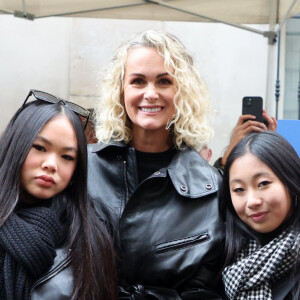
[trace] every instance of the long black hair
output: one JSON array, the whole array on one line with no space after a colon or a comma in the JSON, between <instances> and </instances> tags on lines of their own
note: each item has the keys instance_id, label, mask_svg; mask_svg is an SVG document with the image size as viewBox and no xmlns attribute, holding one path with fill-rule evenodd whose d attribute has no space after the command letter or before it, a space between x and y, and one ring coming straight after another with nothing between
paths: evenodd
<instances>
[{"instance_id":1,"label":"long black hair","mask_svg":"<svg viewBox=\"0 0 300 300\"><path fill-rule=\"evenodd\" d=\"M21 171L25 160L37 135L48 121L59 115L65 115L70 121L75 131L78 144L78 154L76 167L72 179L72 184L59 194L53 197L52 203L64 217L68 230L66 246L71 249L72 266L74 277L74 286L72 299L116 299L115 260L112 241L104 223L100 219L87 196L87 156L86 141L82 122L78 116L62 103L52 104L37 100L29 103L19 109L9 123L2 135L0 141L0 227L13 212L17 206L21 187Z\"/></svg>"},{"instance_id":2,"label":"long black hair","mask_svg":"<svg viewBox=\"0 0 300 300\"><path fill-rule=\"evenodd\" d=\"M236 258L243 245L244 238L255 238L252 231L238 216L233 206L230 194L229 181L229 172L232 165L235 160L247 153L251 153L268 166L276 175L287 188L291 196L293 205L293 210L288 222L294 226L297 234L300 234L300 203L297 205L297 199L300 200L300 159L297 153L292 146L287 140L277 133L272 131L265 131L267 132L255 133L250 134L237 144L228 157L224 170L224 174L222 188L220 210L226 220L226 229L225 252L226 253L225 266L230 265ZM298 260L295 260L294 271L299 264L300 250L298 246ZM297 290L299 296L299 284Z\"/></svg>"}]
</instances>

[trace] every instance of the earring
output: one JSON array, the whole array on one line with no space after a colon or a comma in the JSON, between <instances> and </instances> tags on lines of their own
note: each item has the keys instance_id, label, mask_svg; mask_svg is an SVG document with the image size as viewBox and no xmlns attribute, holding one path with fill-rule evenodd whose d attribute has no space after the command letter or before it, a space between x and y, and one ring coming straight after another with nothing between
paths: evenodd
<instances>
[{"instance_id":1,"label":"earring","mask_svg":"<svg viewBox=\"0 0 300 300\"><path fill-rule=\"evenodd\" d=\"M165 128L167 130L172 134L173 132L173 125L172 127L173 124L169 121L171 120L168 120Z\"/></svg>"},{"instance_id":2,"label":"earring","mask_svg":"<svg viewBox=\"0 0 300 300\"><path fill-rule=\"evenodd\" d=\"M165 129L168 130L169 130L169 129L171 125L170 121L169 120L168 118L167 123Z\"/></svg>"}]
</instances>

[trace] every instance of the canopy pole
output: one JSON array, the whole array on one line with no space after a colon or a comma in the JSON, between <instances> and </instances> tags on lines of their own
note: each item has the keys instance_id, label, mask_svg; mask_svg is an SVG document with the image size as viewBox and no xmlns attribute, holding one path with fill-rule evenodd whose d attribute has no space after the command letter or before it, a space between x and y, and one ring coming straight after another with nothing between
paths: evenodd
<instances>
[{"instance_id":1,"label":"canopy pole","mask_svg":"<svg viewBox=\"0 0 300 300\"><path fill-rule=\"evenodd\" d=\"M25 0L22 0L23 8L23 13L25 17L27 14L26 5Z\"/></svg>"},{"instance_id":2,"label":"canopy pole","mask_svg":"<svg viewBox=\"0 0 300 300\"><path fill-rule=\"evenodd\" d=\"M281 31L282 27L286 22L289 17L290 14L295 5L298 0L294 0L287 11L283 19L280 23L278 27L277 33L278 37L277 54L277 69L276 74L275 93L275 116L277 120L278 118L279 105L280 95L280 57L281 37ZM298 108L298 117L300 120L300 108ZM299 82L299 89L300 87L300 80ZM298 101L300 101L299 96L298 97Z\"/></svg>"},{"instance_id":3,"label":"canopy pole","mask_svg":"<svg viewBox=\"0 0 300 300\"><path fill-rule=\"evenodd\" d=\"M275 112L275 117L277 121L278 119L278 107L280 96L280 45L281 33L281 29L279 29L278 33L278 37L277 54L277 75L275 87L275 99L276 103Z\"/></svg>"},{"instance_id":4,"label":"canopy pole","mask_svg":"<svg viewBox=\"0 0 300 300\"><path fill-rule=\"evenodd\" d=\"M76 14L80 14L94 12L110 10L114 9L125 8L144 5L142 4L144 3L140 3L136 4L132 4L124 5L114 6L103 8L97 8L88 10L74 11L70 12L53 14L40 16L36 17L32 14L29 14L28 12L27 16L34 16L32 17L36 19L41 18L51 17L62 16L67 16ZM29 19L28 17L24 16L22 12L18 11L15 11L14 14L15 17L17 17L25 18ZM34 20L32 19L31 19L29 20Z\"/></svg>"},{"instance_id":5,"label":"canopy pole","mask_svg":"<svg viewBox=\"0 0 300 300\"><path fill-rule=\"evenodd\" d=\"M291 12L298 0L294 0L290 7L287 11L287 13L286 13L284 18L283 19L280 23L279 25L279 29L280 31L282 27L285 23L289 17Z\"/></svg>"},{"instance_id":6,"label":"canopy pole","mask_svg":"<svg viewBox=\"0 0 300 300\"><path fill-rule=\"evenodd\" d=\"M225 21L226 20L217 19L203 15L199 14L186 10L177 8L177 7L168 4L168 5L157 1L151 0L143 0L147 3L158 5L164 7L181 12L191 15L209 20L214 22L221 23L234 27L245 30L262 35L268 38L268 43L271 44L275 44L276 42L277 33L274 31L263 31L252 28L245 26L232 23Z\"/></svg>"},{"instance_id":7,"label":"canopy pole","mask_svg":"<svg viewBox=\"0 0 300 300\"><path fill-rule=\"evenodd\" d=\"M18 17L30 20L34 20L34 14L27 13L26 5L25 0L22 0L23 10L24 11L16 11L15 9L14 14L15 15L13 16Z\"/></svg>"}]
</instances>

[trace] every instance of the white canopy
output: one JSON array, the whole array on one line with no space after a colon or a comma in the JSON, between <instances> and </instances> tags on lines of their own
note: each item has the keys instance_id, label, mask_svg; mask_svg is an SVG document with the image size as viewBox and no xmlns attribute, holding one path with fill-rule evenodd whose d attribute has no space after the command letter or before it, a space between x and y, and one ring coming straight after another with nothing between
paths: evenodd
<instances>
[{"instance_id":1,"label":"white canopy","mask_svg":"<svg viewBox=\"0 0 300 300\"><path fill-rule=\"evenodd\" d=\"M175 21L214 21L218 20L238 24L265 24L270 23L270 20L274 19L275 23L280 23L287 15L290 16L300 13L300 0L62 0L0 0L0 12L5 13L12 14L21 12L25 16L36 18L51 16L65 16L67 15L79 17L109 18L132 19Z\"/></svg>"},{"instance_id":2,"label":"white canopy","mask_svg":"<svg viewBox=\"0 0 300 300\"><path fill-rule=\"evenodd\" d=\"M0 13L9 14L13 14L18 17L32 19L53 16L89 17L98 18L127 19L154 20L170 21L215 22L219 22L238 27L258 33L268 37L271 44L274 39L274 25L283 22L289 17L300 13L300 0L62 0L0 0ZM270 32L262 32L239 24L270 24Z\"/></svg>"}]
</instances>

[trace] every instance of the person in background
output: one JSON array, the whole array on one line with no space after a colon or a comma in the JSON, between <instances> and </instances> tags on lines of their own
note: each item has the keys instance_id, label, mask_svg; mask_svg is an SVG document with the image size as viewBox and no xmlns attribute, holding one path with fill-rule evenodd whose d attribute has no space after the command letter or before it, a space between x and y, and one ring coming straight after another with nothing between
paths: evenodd
<instances>
[{"instance_id":1,"label":"person in background","mask_svg":"<svg viewBox=\"0 0 300 300\"><path fill-rule=\"evenodd\" d=\"M13 300L67 299L106 300L116 299L116 287L113 244L104 222L100 220L87 197L87 154L84 130L80 116L87 122L89 114L85 109L73 103L65 101L42 91L31 90L22 106L12 118L0 139L0 299Z\"/></svg>"},{"instance_id":2,"label":"person in background","mask_svg":"<svg viewBox=\"0 0 300 300\"><path fill-rule=\"evenodd\" d=\"M199 152L200 155L208 162L210 162L212 155L212 151L206 143Z\"/></svg>"},{"instance_id":3,"label":"person in background","mask_svg":"<svg viewBox=\"0 0 300 300\"><path fill-rule=\"evenodd\" d=\"M214 166L217 168L223 169L226 163L227 158L231 151L239 141L240 141L249 134L253 132L262 132L267 130L276 131L277 127L277 121L274 117L270 117L267 112L263 109L263 115L264 123L255 121L255 116L249 115L242 115L240 116L232 134L229 145L226 150L222 157L221 157L215 161Z\"/></svg>"},{"instance_id":4,"label":"person in background","mask_svg":"<svg viewBox=\"0 0 300 300\"><path fill-rule=\"evenodd\" d=\"M88 144L92 144L97 143L97 140L95 132L95 127L94 120L95 116L94 109L90 108L88 109L87 109L90 113L88 122L86 128L85 132L86 138Z\"/></svg>"},{"instance_id":5,"label":"person in background","mask_svg":"<svg viewBox=\"0 0 300 300\"><path fill-rule=\"evenodd\" d=\"M220 259L224 240L223 223L219 215L218 202L218 193L221 177L218 171L204 161L196 150L207 143L212 134L212 130L208 124L210 105L207 88L199 76L189 52L175 36L165 32L149 30L135 36L119 47L107 71L102 85L101 100L96 118L96 132L99 144L89 145L89 156L88 191L96 204L104 204L115 214L119 237L119 299L222 299L218 294L220 269L222 263Z\"/></svg>"},{"instance_id":6,"label":"person in background","mask_svg":"<svg viewBox=\"0 0 300 300\"><path fill-rule=\"evenodd\" d=\"M226 236L225 251L226 255L225 268L223 272L223 277L226 293L229 299L254 299L275 300L291 299L298 300L300 296L300 273L299 269L300 257L300 208L299 204L300 190L300 159L292 146L285 139L275 132L267 131L251 134L238 143L229 155L225 166L221 202L221 208L226 216Z\"/></svg>"}]
</instances>

